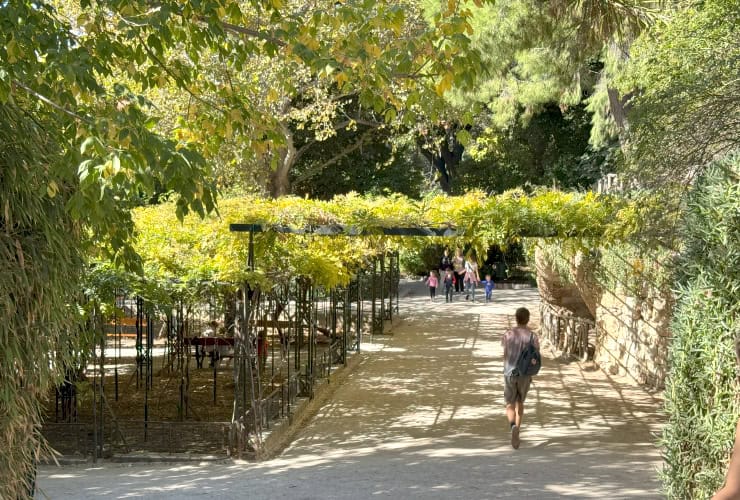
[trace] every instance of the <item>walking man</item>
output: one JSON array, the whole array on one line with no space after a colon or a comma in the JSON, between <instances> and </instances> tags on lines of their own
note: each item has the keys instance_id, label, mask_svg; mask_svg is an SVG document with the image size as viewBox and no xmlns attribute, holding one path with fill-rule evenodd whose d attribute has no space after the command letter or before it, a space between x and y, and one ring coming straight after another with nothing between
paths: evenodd
<instances>
[{"instance_id":1,"label":"walking man","mask_svg":"<svg viewBox=\"0 0 740 500\"><path fill-rule=\"evenodd\" d=\"M506 332L502 339L502 343L504 351L504 398L506 406L506 415L510 426L511 436L511 444L514 449L518 449L520 442L519 436L524 410L524 404L533 377L526 375L521 375L517 365L521 355L528 347L531 341L539 352L539 340L527 326L530 318L530 312L525 308L518 308L515 313L517 326Z\"/></svg>"}]
</instances>

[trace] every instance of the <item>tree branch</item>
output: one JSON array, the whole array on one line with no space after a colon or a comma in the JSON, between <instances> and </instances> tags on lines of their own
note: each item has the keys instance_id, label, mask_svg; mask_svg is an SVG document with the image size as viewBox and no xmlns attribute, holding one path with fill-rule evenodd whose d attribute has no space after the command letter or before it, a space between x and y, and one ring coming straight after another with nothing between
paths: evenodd
<instances>
[{"instance_id":1,"label":"tree branch","mask_svg":"<svg viewBox=\"0 0 740 500\"><path fill-rule=\"evenodd\" d=\"M333 126L333 130L337 131L345 128L353 122L363 126L371 127L371 130L379 127L383 124L376 122L360 119L350 119L339 123ZM318 142L321 142L314 139L299 148L296 153L296 159L300 158L309 148Z\"/></svg>"},{"instance_id":2,"label":"tree branch","mask_svg":"<svg viewBox=\"0 0 740 500\"><path fill-rule=\"evenodd\" d=\"M90 125L95 125L91 120L76 113L60 105L43 95L35 91L17 80L12 80L13 84L51 107L61 112L81 121Z\"/></svg>"},{"instance_id":3,"label":"tree branch","mask_svg":"<svg viewBox=\"0 0 740 500\"><path fill-rule=\"evenodd\" d=\"M169 69L166 65L151 49L139 35L139 40L145 51L151 59L155 61L159 67L173 79L177 84L178 80L182 81L182 78L180 78ZM187 87L187 85L179 86L188 93L191 97L204 104L224 114L226 113L226 110L214 103L196 94Z\"/></svg>"},{"instance_id":4,"label":"tree branch","mask_svg":"<svg viewBox=\"0 0 740 500\"><path fill-rule=\"evenodd\" d=\"M325 162L310 169L296 179L295 183L301 183L316 175L329 166L340 161L340 160L361 147L375 129L374 128L370 128L363 133L354 144L350 145L330 159Z\"/></svg>"},{"instance_id":5,"label":"tree branch","mask_svg":"<svg viewBox=\"0 0 740 500\"><path fill-rule=\"evenodd\" d=\"M266 33L257 30L236 25L224 21L220 21L225 30L263 40L274 44L281 47L287 46L286 42Z\"/></svg>"}]
</instances>

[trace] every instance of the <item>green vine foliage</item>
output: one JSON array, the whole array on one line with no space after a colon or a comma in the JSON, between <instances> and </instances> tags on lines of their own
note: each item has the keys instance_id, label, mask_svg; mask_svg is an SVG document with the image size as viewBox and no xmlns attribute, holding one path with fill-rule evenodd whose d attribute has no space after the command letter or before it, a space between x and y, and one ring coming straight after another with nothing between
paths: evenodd
<instances>
[{"instance_id":1,"label":"green vine foliage","mask_svg":"<svg viewBox=\"0 0 740 500\"><path fill-rule=\"evenodd\" d=\"M582 194L543 190L529 196L516 189L494 197L476 192L457 197L437 195L418 201L399 195L376 197L353 194L338 196L328 202L291 197L272 199L248 197L221 200L218 214L202 218L187 216L180 224L169 204L137 209L134 216L138 233L136 248L144 260L148 276L154 279L177 279L190 282L209 280L234 282L244 279L265 284L298 276L310 277L315 284L330 287L347 283L355 270L373 256L383 251L422 247L431 244L450 244L449 238L383 236L378 228L401 227L452 227L458 231L457 241L483 255L490 244L507 244L525 237L545 234L561 238L604 238L623 233L610 225L624 223L623 211L630 209L626 202L590 193ZM370 233L365 237L278 234L271 232L255 234L255 272L247 268L248 234L229 232L230 223L258 223L268 226L285 225L298 228L333 224L353 227Z\"/></svg>"},{"instance_id":2,"label":"green vine foliage","mask_svg":"<svg viewBox=\"0 0 740 500\"><path fill-rule=\"evenodd\" d=\"M662 475L665 492L670 499L709 498L722 484L733 441L735 425L740 415L740 383L736 366L735 343L740 335L740 227L740 156L736 155L714 165L701 180L691 195L684 227L686 246L680 257L677 303L672 324L673 340L669 349L670 369L666 385L666 412L668 419L661 441L666 464Z\"/></svg>"}]
</instances>

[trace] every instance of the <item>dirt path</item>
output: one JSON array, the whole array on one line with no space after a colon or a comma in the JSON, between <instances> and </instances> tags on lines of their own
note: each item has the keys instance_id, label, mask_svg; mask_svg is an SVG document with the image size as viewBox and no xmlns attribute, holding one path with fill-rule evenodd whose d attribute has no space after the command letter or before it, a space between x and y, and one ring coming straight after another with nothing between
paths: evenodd
<instances>
[{"instance_id":1,"label":"dirt path","mask_svg":"<svg viewBox=\"0 0 740 500\"><path fill-rule=\"evenodd\" d=\"M281 457L261 464L145 465L130 466L109 464L96 468L43 468L38 484L48 498L133 497L181 498L185 497L322 499L331 498L497 498L516 497L545 498L659 498L656 470L661 461L650 434L659 428L661 402L644 391L587 366L548 359L529 396L519 450L511 450L504 411L500 339L516 306L527 305L536 315L537 291L497 291L494 304L429 303L420 284L412 284L411 296L401 302L404 320L394 328L394 335L375 339L366 358Z\"/></svg>"}]
</instances>

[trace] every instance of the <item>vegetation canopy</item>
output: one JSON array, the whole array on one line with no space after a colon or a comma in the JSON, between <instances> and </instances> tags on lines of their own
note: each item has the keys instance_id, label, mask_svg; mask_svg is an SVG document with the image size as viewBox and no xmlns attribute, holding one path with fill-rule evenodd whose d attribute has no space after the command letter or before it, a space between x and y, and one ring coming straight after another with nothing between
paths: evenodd
<instances>
[{"instance_id":1,"label":"vegetation canopy","mask_svg":"<svg viewBox=\"0 0 740 500\"><path fill-rule=\"evenodd\" d=\"M384 197L362 196L355 194L338 196L328 202L289 197L274 199L247 197L221 200L219 214L201 219L190 215L178 224L170 204L137 209L135 213L138 235L136 247L153 276L194 280L210 279L228 281L264 279L289 279L299 275L311 278L314 283L329 287L348 282L353 271L365 260L382 251L450 240L440 237L431 238L379 235L378 228L407 227L446 227L455 228L458 240L470 245L483 256L489 245L507 243L529 236L544 236L556 238L622 238L634 225L634 212L626 201L588 193L582 194L543 190L529 196L519 189L495 196L474 192L458 197L435 195L416 201L399 195ZM242 233L229 233L231 223L250 223L301 228L309 226L338 224L363 230L371 235L365 237L302 235L260 233L254 234L258 272L256 276L247 273L248 237Z\"/></svg>"}]
</instances>

